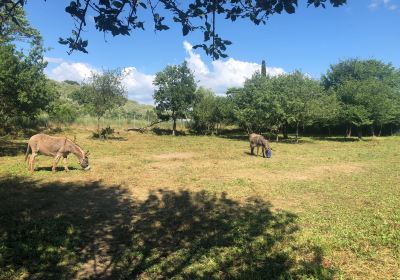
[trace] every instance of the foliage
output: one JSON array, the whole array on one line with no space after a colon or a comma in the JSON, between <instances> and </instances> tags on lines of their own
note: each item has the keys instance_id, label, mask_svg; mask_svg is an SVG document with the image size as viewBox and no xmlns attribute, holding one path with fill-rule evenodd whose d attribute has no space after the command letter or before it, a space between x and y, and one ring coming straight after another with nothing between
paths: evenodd
<instances>
[{"instance_id":1,"label":"foliage","mask_svg":"<svg viewBox=\"0 0 400 280\"><path fill-rule=\"evenodd\" d=\"M52 100L56 99L56 92L52 91L48 84L47 79L43 71L47 64L43 59L43 49L39 43L34 45L27 55L17 51L13 45L8 44L0 45L0 126L8 132L12 127L19 127L18 119L25 118L34 120L36 115L47 108Z\"/></svg>"},{"instance_id":2,"label":"foliage","mask_svg":"<svg viewBox=\"0 0 400 280\"><path fill-rule=\"evenodd\" d=\"M247 80L242 88L234 88L227 90L228 98L232 100L235 105L233 109L237 124L248 132L264 132L269 131L275 133L282 132L286 138L289 129L294 130L297 138L300 128L310 127L314 129L326 127L330 135L332 127L346 128L347 133L350 137L352 126L356 127L360 138L363 129L370 127L371 133L375 136L375 129L379 128L379 136L385 126L390 128L391 134L398 123L400 96L400 71L389 64L376 60L366 60L350 59L331 66L325 75L321 78L321 82L312 79L298 71L273 77L267 76L257 73Z\"/></svg>"},{"instance_id":3,"label":"foliage","mask_svg":"<svg viewBox=\"0 0 400 280\"><path fill-rule=\"evenodd\" d=\"M159 118L163 120L173 119L173 127L172 132L175 136L176 126L176 120L179 118L187 118L189 111L192 107L195 100L196 83L194 79L194 75L188 67L186 61L179 65L169 65L162 71L157 73L153 83L156 87L153 97L156 105L156 111Z\"/></svg>"},{"instance_id":4,"label":"foliage","mask_svg":"<svg viewBox=\"0 0 400 280\"><path fill-rule=\"evenodd\" d=\"M255 132L260 132L264 130L270 129L276 124L273 120L278 110L274 107L275 103L270 97L272 96L271 83L272 77L263 77L258 73L246 81L243 88L232 88L227 91L228 97L234 103L234 113L237 124L247 131L248 133Z\"/></svg>"},{"instance_id":5,"label":"foliage","mask_svg":"<svg viewBox=\"0 0 400 280\"><path fill-rule=\"evenodd\" d=\"M260 1L250 0L243 1L235 0L209 0L205 1L193 0L184 3L176 0L143 1L121 0L114 1L106 0L72 0L65 9L77 22L76 27L71 36L66 38L60 38L59 42L68 46L71 52L75 50L87 52L88 41L83 39L81 34L89 14L94 15L95 27L100 32L109 32L114 36L131 34L132 30L140 29L145 30L144 14L150 10L155 30L160 31L169 30L170 20L182 26L182 34L185 36L192 32L199 31L203 33L203 43L195 46L203 49L209 55L216 59L227 56L225 52L226 46L232 43L228 40L222 39L216 29L216 16L235 22L238 19L247 19L256 25L265 24L270 16L284 12L290 14L295 13L298 4L298 0L264 0ZM327 0L307 0L307 6L325 7ZM18 20L14 15L14 7L2 4L1 6L13 20ZM329 0L330 4L335 7L345 4L348 0ZM16 0L17 5L23 6L26 0ZM5 3L14 1L8 0Z\"/></svg>"},{"instance_id":6,"label":"foliage","mask_svg":"<svg viewBox=\"0 0 400 280\"><path fill-rule=\"evenodd\" d=\"M84 82L80 90L75 92L72 97L80 104L86 108L91 115L97 117L98 121L98 132L100 131L99 122L100 118L104 116L106 112L111 110L126 103L126 91L122 84L122 73L117 70L107 70L102 73L97 73L93 72L90 78Z\"/></svg>"},{"instance_id":7,"label":"foliage","mask_svg":"<svg viewBox=\"0 0 400 280\"><path fill-rule=\"evenodd\" d=\"M367 60L350 59L331 66L326 75L322 76L322 83L326 89L335 91L341 103L340 121L347 125L347 135L351 136L351 126L357 127L360 135L362 126L371 126L372 135L374 135L374 126L378 126L382 128L383 125L389 124L394 122L396 114L396 103L399 98L400 80L400 72L394 68L391 64L386 64L380 61L371 59Z\"/></svg>"},{"instance_id":8,"label":"foliage","mask_svg":"<svg viewBox=\"0 0 400 280\"><path fill-rule=\"evenodd\" d=\"M98 133L99 132L93 132L92 137L93 138L108 139L109 137L114 135L115 130L109 126L106 127L101 129L102 130Z\"/></svg>"},{"instance_id":9,"label":"foliage","mask_svg":"<svg viewBox=\"0 0 400 280\"><path fill-rule=\"evenodd\" d=\"M248 79L242 89L229 89L228 94L233 100L236 105L235 110L237 120L239 124L249 132L256 132L269 131L277 133L281 129L286 129L288 125L296 125L297 134L299 125L310 125L315 121L318 103L317 102L322 94L322 90L317 82L309 78L300 72L296 71L289 74L272 77L256 74L250 79Z\"/></svg>"},{"instance_id":10,"label":"foliage","mask_svg":"<svg viewBox=\"0 0 400 280\"><path fill-rule=\"evenodd\" d=\"M71 102L71 100L60 98L55 101L52 105L51 109L49 112L50 121L51 121L59 125L61 124L66 125L72 124L77 118L79 116L79 112L78 105L76 102Z\"/></svg>"},{"instance_id":11,"label":"foliage","mask_svg":"<svg viewBox=\"0 0 400 280\"><path fill-rule=\"evenodd\" d=\"M25 41L32 42L41 40L40 33L29 24L22 6L16 5L14 8L14 1L2 1L0 4L0 44L6 44L12 43L16 41L24 42ZM9 11L13 8L11 17Z\"/></svg>"},{"instance_id":12,"label":"foliage","mask_svg":"<svg viewBox=\"0 0 400 280\"><path fill-rule=\"evenodd\" d=\"M222 124L231 122L231 110L232 110L230 101L227 97L216 96L211 90L200 87L196 92L196 97L195 101L191 115L192 118L191 123L191 128L198 133L217 133Z\"/></svg>"}]
</instances>

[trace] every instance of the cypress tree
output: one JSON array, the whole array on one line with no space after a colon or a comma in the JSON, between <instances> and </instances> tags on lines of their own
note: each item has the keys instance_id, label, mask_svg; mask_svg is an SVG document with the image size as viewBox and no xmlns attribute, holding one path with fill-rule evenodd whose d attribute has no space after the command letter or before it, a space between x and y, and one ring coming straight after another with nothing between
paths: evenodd
<instances>
[{"instance_id":1,"label":"cypress tree","mask_svg":"<svg viewBox=\"0 0 400 280\"><path fill-rule=\"evenodd\" d=\"M264 77L266 77L266 65L265 60L262 60L261 75Z\"/></svg>"}]
</instances>

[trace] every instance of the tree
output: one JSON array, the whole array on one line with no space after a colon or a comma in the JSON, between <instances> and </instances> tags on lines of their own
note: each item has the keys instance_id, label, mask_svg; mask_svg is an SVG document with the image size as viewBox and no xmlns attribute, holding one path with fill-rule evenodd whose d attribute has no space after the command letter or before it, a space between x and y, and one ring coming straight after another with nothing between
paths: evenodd
<instances>
[{"instance_id":1,"label":"tree","mask_svg":"<svg viewBox=\"0 0 400 280\"><path fill-rule=\"evenodd\" d=\"M14 6L16 4L11 1L3 1L0 5L0 44L4 44L11 43L17 41L26 41L30 42L35 41L40 41L41 37L39 31L31 27L27 19L24 11L22 7L18 5ZM13 9L11 14L9 14L11 9Z\"/></svg>"},{"instance_id":2,"label":"tree","mask_svg":"<svg viewBox=\"0 0 400 280\"><path fill-rule=\"evenodd\" d=\"M273 88L274 94L280 96L281 108L285 126L290 125L295 125L295 131L296 141L298 141L299 131L299 126L311 125L316 120L316 108L318 104L318 100L320 99L322 90L320 87L319 82L308 77L299 71L295 71L292 73L278 76L274 78L275 84Z\"/></svg>"},{"instance_id":3,"label":"tree","mask_svg":"<svg viewBox=\"0 0 400 280\"><path fill-rule=\"evenodd\" d=\"M82 31L86 24L88 15L94 15L95 27L100 32L110 32L113 36L122 35L130 35L133 30L145 28L144 14L147 10L151 13L155 30L159 31L168 30L169 19L165 18L170 16L172 21L181 25L184 37L192 32L199 31L203 33L203 42L193 47L202 48L209 55L215 59L226 56L226 46L232 43L221 38L216 29L216 17L225 19L233 22L239 19L247 19L256 25L265 24L270 16L284 12L291 14L295 12L299 0L248 0L244 1L234 0L209 0L205 1L193 0L188 1L168 0L149 0L145 1L123 0L112 1L108 0L71 0L65 9L77 22L76 27L71 36L64 39L60 38L59 42L68 46L71 51L75 50L87 52L88 41L82 39ZM4 0L0 6L5 12L5 20L11 19L17 21L15 14L16 7L25 5L26 0ZM337 7L347 3L347 0L307 0L307 6L324 7L328 1L332 6Z\"/></svg>"},{"instance_id":4,"label":"tree","mask_svg":"<svg viewBox=\"0 0 400 280\"><path fill-rule=\"evenodd\" d=\"M191 112L192 122L191 126L197 133L204 132L209 132L214 130L215 125L216 121L215 116L217 110L216 97L214 93L211 90L201 87L196 91L196 95L192 113Z\"/></svg>"},{"instance_id":5,"label":"tree","mask_svg":"<svg viewBox=\"0 0 400 280\"><path fill-rule=\"evenodd\" d=\"M314 123L320 125L318 126L327 128L328 132L328 136L331 136L331 128L339 124L339 118L341 110L341 104L337 96L335 91L329 90L331 91L323 91L321 96L316 102L314 107L315 121Z\"/></svg>"},{"instance_id":6,"label":"tree","mask_svg":"<svg viewBox=\"0 0 400 280\"><path fill-rule=\"evenodd\" d=\"M74 93L73 98L79 103L85 106L91 115L95 116L97 119L97 127L98 135L100 135L100 120L107 112L118 106L121 106L125 104L127 100L127 94L122 82L123 77L121 71L117 70L107 70L102 73L93 72L90 78L84 82L80 90Z\"/></svg>"},{"instance_id":7,"label":"tree","mask_svg":"<svg viewBox=\"0 0 400 280\"><path fill-rule=\"evenodd\" d=\"M172 65L168 66L162 71L157 73L153 83L156 87L153 97L156 105L157 114L160 119L167 120L172 119L173 123L172 134L176 135L176 120L179 118L186 118L193 105L195 98L196 84L193 73L191 71L188 67L186 62L179 65Z\"/></svg>"},{"instance_id":8,"label":"tree","mask_svg":"<svg viewBox=\"0 0 400 280\"><path fill-rule=\"evenodd\" d=\"M246 130L249 134L253 132L260 133L264 131L270 131L277 134L282 125L283 113L280 100L280 96L274 94L273 87L274 86L273 77L262 77L259 73L255 73L251 78L246 80L243 88L230 88L227 93L229 99L233 102L234 106L233 108L236 121L239 126Z\"/></svg>"},{"instance_id":9,"label":"tree","mask_svg":"<svg viewBox=\"0 0 400 280\"><path fill-rule=\"evenodd\" d=\"M231 122L232 118L232 108L231 104L228 99L228 98L220 96L216 96L215 93L208 89L201 87L196 91L196 96L193 108L191 115L192 117L192 121L191 125L194 130L199 133L218 133L219 130L222 124Z\"/></svg>"},{"instance_id":10,"label":"tree","mask_svg":"<svg viewBox=\"0 0 400 280\"><path fill-rule=\"evenodd\" d=\"M339 98L342 104L341 109L340 118L346 126L346 136L350 137L352 133L352 126L355 126L357 129L359 138L361 138L361 131L362 127L368 125L372 124L369 111L365 105L365 98L368 98L364 91L365 87L364 88L363 82L354 80L349 80L338 86L336 90Z\"/></svg>"},{"instance_id":11,"label":"tree","mask_svg":"<svg viewBox=\"0 0 400 280\"><path fill-rule=\"evenodd\" d=\"M352 126L356 126L361 137L361 127L369 125L371 128L372 135L375 135L374 128L377 125L382 131L382 126L394 121L395 117L395 108L393 100L400 88L400 78L399 71L391 65L374 59L365 60L353 59L349 59L330 66L331 67L322 78L322 83L326 90L335 90L342 105L340 116L342 123L347 126L346 131L346 136L351 136L352 130Z\"/></svg>"},{"instance_id":12,"label":"tree","mask_svg":"<svg viewBox=\"0 0 400 280\"><path fill-rule=\"evenodd\" d=\"M0 125L6 132L13 128L21 126L21 119L34 120L41 110L45 110L49 106L50 102L56 98L56 92L50 90L47 79L43 71L47 64L43 59L43 49L40 44L35 45L26 56L21 52L16 51L15 46L8 44L0 45Z\"/></svg>"},{"instance_id":13,"label":"tree","mask_svg":"<svg viewBox=\"0 0 400 280\"><path fill-rule=\"evenodd\" d=\"M263 60L262 59L261 74L264 78L265 76L266 78L267 73L266 72L266 62Z\"/></svg>"}]
</instances>

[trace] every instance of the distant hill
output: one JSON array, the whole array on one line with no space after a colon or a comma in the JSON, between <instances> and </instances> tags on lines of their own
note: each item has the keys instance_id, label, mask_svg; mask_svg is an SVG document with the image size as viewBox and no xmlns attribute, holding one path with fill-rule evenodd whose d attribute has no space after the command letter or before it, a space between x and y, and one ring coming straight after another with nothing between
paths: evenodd
<instances>
[{"instance_id":1,"label":"distant hill","mask_svg":"<svg viewBox=\"0 0 400 280\"><path fill-rule=\"evenodd\" d=\"M142 104L134 100L128 100L124 106L117 108L111 112L107 114L107 117L113 117L138 118L136 119L143 118L147 118L150 113L150 118L152 118L154 114L154 106L150 105ZM54 86L55 90L59 92L62 99L72 99L71 97L72 93L80 89L80 84L74 81L70 81L68 80L61 82L50 80L50 85Z\"/></svg>"}]
</instances>

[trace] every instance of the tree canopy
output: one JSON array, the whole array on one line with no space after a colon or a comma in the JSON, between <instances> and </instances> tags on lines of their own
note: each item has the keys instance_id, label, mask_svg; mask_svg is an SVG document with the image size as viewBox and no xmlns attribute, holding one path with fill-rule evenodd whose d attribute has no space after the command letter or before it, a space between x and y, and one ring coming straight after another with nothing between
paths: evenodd
<instances>
[{"instance_id":1,"label":"tree canopy","mask_svg":"<svg viewBox=\"0 0 400 280\"><path fill-rule=\"evenodd\" d=\"M118 70L107 70L102 73L93 73L89 79L83 83L81 89L73 94L73 98L80 104L86 107L89 113L96 117L98 121L98 133L100 130L99 121L107 112L117 107L125 104L127 99L127 94L126 90L122 84L122 73Z\"/></svg>"},{"instance_id":2,"label":"tree canopy","mask_svg":"<svg viewBox=\"0 0 400 280\"><path fill-rule=\"evenodd\" d=\"M334 90L341 104L340 117L341 121L347 125L347 134L351 136L351 127L354 126L358 128L358 132L361 133L361 127L366 126L371 126L371 131L374 136L374 127L380 127L379 134L383 125L393 123L396 117L396 108L400 95L400 71L391 65L374 59L363 60L357 59L348 59L331 66L325 75L322 76L322 84L328 90Z\"/></svg>"},{"instance_id":3,"label":"tree canopy","mask_svg":"<svg viewBox=\"0 0 400 280\"><path fill-rule=\"evenodd\" d=\"M13 2L11 1L2 1L0 4L0 44L10 43L16 41L29 41L27 42L39 41L41 37L39 31L35 29L29 24L22 6L17 5L18 3L13 4L8 2ZM11 12L10 9L14 9Z\"/></svg>"},{"instance_id":4,"label":"tree canopy","mask_svg":"<svg viewBox=\"0 0 400 280\"><path fill-rule=\"evenodd\" d=\"M196 83L192 72L188 67L186 62L183 63L179 65L169 65L162 71L157 73L153 83L156 87L156 89L153 96L156 106L157 115L164 120L173 119L173 127L172 132L175 136L176 128L176 120L180 117L185 119L195 100Z\"/></svg>"},{"instance_id":5,"label":"tree canopy","mask_svg":"<svg viewBox=\"0 0 400 280\"><path fill-rule=\"evenodd\" d=\"M294 14L298 5L298 0L192 0L188 1L168 0L88 0L71 0L65 9L77 22L71 36L58 40L62 44L67 45L71 53L74 49L87 53L88 41L82 38L82 31L86 24L89 15L94 15L95 28L101 32L110 33L114 36L123 35L130 35L136 29L145 29L145 12L151 13L153 29L157 31L164 31L170 28L171 23L175 23L181 26L183 37L192 32L198 31L203 34L203 42L194 46L194 48L202 48L207 54L215 59L226 56L226 46L231 44L230 40L223 39L217 31L216 17L234 22L238 19L248 20L256 25L265 24L271 15L285 13ZM27 0L3 0L0 5L1 21L7 21L18 22L18 17L15 12L18 7L23 7ZM348 0L304 0L308 6L321 7L325 8L327 3L335 7L346 4Z\"/></svg>"},{"instance_id":6,"label":"tree canopy","mask_svg":"<svg viewBox=\"0 0 400 280\"><path fill-rule=\"evenodd\" d=\"M38 113L42 110L46 109L50 103L55 97L56 93L50 90L47 83L47 79L43 71L47 64L43 60L43 53L41 49L34 48L26 55L17 51L13 45L7 44L4 45L0 44L0 127L7 131L12 128L21 124L21 117L30 120L34 120Z\"/></svg>"}]
</instances>

